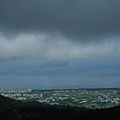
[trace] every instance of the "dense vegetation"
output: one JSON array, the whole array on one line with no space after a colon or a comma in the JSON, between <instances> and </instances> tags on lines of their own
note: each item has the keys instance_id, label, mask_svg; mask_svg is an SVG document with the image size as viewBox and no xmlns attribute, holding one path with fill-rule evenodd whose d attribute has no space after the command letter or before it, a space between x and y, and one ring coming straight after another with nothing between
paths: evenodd
<instances>
[{"instance_id":1,"label":"dense vegetation","mask_svg":"<svg viewBox=\"0 0 120 120\"><path fill-rule=\"evenodd\" d=\"M91 110L87 110L83 108L79 108L64 106L53 106L45 104L43 104L35 102L31 102L25 103L18 101L13 100L8 98L6 98L2 96L0 96L0 120L115 120L120 119L120 114L119 116L120 110L120 106L107 109L101 109Z\"/></svg>"}]
</instances>

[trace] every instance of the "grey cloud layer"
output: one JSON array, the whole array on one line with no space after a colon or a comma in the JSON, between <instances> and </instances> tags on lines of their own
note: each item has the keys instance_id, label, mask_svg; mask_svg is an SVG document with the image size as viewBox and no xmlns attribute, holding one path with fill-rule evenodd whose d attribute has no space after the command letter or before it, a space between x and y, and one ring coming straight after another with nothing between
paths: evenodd
<instances>
[{"instance_id":1,"label":"grey cloud layer","mask_svg":"<svg viewBox=\"0 0 120 120\"><path fill-rule=\"evenodd\" d=\"M5 60L27 58L53 59L63 59L86 58L100 56L109 56L113 55L117 56L120 55L120 48L119 50L120 42L120 0L0 0L0 61Z\"/></svg>"},{"instance_id":2,"label":"grey cloud layer","mask_svg":"<svg viewBox=\"0 0 120 120\"><path fill-rule=\"evenodd\" d=\"M65 36L79 40L83 41L83 38L85 38L84 41L89 41L97 38L101 36L108 36L112 34L119 34L120 32L120 1L118 0L65 0L4 0L0 0L0 27L1 31L5 31L8 30L12 32L19 32L38 31L52 33L56 31L60 32ZM88 38L92 38L90 39L88 40Z\"/></svg>"},{"instance_id":3,"label":"grey cloud layer","mask_svg":"<svg viewBox=\"0 0 120 120\"><path fill-rule=\"evenodd\" d=\"M119 38L114 38L110 38L106 40L101 44L94 43L90 44L86 44L82 45L83 44L77 44L74 42L70 42L63 37L59 35L58 35L55 37L54 37L44 34L22 34L10 39L2 35L0 37L0 61L9 60L13 60L25 58L28 59L34 58L35 59L56 60L65 59L69 59L88 58L102 56L116 56L120 55L120 47L119 49L120 43ZM114 41L112 40L114 39ZM49 42L50 41L52 42Z\"/></svg>"}]
</instances>

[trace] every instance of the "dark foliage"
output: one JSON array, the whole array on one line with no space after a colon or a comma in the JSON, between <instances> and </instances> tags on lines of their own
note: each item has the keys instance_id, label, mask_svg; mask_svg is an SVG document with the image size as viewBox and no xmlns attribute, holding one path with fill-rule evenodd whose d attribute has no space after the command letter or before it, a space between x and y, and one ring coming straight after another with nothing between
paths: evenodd
<instances>
[{"instance_id":1,"label":"dark foliage","mask_svg":"<svg viewBox=\"0 0 120 120\"><path fill-rule=\"evenodd\" d=\"M107 109L100 109L92 110L88 110L81 108L75 108L67 106L53 106L45 104L41 104L36 102L22 103L24 102L17 101L7 98L0 96L0 109L1 111L0 116L0 120L119 120L120 118L120 114L119 116L120 110L120 106Z\"/></svg>"}]
</instances>

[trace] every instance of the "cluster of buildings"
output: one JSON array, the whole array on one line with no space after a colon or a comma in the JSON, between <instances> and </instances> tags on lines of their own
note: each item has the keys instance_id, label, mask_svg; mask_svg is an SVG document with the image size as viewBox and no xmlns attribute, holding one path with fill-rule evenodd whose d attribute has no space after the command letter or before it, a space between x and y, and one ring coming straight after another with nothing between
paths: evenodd
<instances>
[{"instance_id":1,"label":"cluster of buildings","mask_svg":"<svg viewBox=\"0 0 120 120\"><path fill-rule=\"evenodd\" d=\"M48 90L33 90L30 89L26 90L0 90L0 94L6 97L8 97L16 100L27 101L35 101L47 103L53 105L53 104L60 105L67 105L81 107L81 106L83 107L92 108L109 107L113 106L118 105L120 104L120 90L118 89L72 89Z\"/></svg>"},{"instance_id":2,"label":"cluster of buildings","mask_svg":"<svg viewBox=\"0 0 120 120\"><path fill-rule=\"evenodd\" d=\"M110 92L112 93L109 92L103 93L99 96L97 98L98 103L99 102L108 103L106 102L118 104L120 103L120 97L117 91L113 90L115 91Z\"/></svg>"}]
</instances>

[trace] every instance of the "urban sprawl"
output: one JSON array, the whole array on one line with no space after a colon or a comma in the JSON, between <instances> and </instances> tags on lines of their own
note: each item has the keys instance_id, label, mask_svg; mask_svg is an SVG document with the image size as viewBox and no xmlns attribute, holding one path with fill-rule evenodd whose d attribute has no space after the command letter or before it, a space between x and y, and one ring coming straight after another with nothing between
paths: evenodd
<instances>
[{"instance_id":1,"label":"urban sprawl","mask_svg":"<svg viewBox=\"0 0 120 120\"><path fill-rule=\"evenodd\" d=\"M49 90L30 90L32 89L25 90L0 90L0 94L6 97L8 97L17 100L26 101L24 102L31 101L35 101L43 103L45 103L53 105L64 105L77 107L94 108L106 108L115 106L120 105L120 89L118 88L114 88L104 89L100 88L102 89L67 89Z\"/></svg>"}]
</instances>

